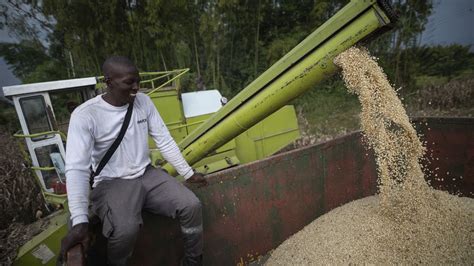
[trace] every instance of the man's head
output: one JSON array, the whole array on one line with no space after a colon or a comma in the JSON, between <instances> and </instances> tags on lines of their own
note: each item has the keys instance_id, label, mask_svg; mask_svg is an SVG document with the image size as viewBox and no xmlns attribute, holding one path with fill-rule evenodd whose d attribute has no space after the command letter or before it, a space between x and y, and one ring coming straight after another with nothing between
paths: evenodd
<instances>
[{"instance_id":1,"label":"man's head","mask_svg":"<svg viewBox=\"0 0 474 266\"><path fill-rule=\"evenodd\" d=\"M140 78L139 75L138 70L133 62L125 56L111 56L103 63L102 69L107 87L107 94L103 97L107 102L115 106L121 106L133 102L139 89Z\"/></svg>"}]
</instances>

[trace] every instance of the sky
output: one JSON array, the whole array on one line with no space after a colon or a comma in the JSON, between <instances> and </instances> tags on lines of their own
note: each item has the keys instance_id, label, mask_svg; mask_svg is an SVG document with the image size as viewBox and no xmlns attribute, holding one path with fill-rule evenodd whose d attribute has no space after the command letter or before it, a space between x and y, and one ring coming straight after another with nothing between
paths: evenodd
<instances>
[{"instance_id":1,"label":"sky","mask_svg":"<svg viewBox=\"0 0 474 266\"><path fill-rule=\"evenodd\" d=\"M471 44L471 51L474 51L474 0L434 0L433 2L434 6L433 13L429 18L429 20L422 35L421 44L436 44L447 45L455 43L467 45L467 44Z\"/></svg>"},{"instance_id":2,"label":"sky","mask_svg":"<svg viewBox=\"0 0 474 266\"><path fill-rule=\"evenodd\" d=\"M3 59L3 57L0 57L0 87L11 85L14 85L21 84L20 80L12 73L7 64ZM8 37L8 32L4 29L0 30L0 42L13 42L16 41L9 36ZM3 96L3 90L0 90L0 96Z\"/></svg>"},{"instance_id":3,"label":"sky","mask_svg":"<svg viewBox=\"0 0 474 266\"><path fill-rule=\"evenodd\" d=\"M424 32L422 33L421 44L434 45L438 44L447 45L455 43L466 45L471 45L471 51L474 51L474 0L433 0L434 7L432 16L430 16ZM0 56L0 87L11 85L22 84L12 73L5 61ZM6 30L0 30L0 42L14 42L15 40L11 38ZM0 97L4 94L0 89Z\"/></svg>"}]
</instances>

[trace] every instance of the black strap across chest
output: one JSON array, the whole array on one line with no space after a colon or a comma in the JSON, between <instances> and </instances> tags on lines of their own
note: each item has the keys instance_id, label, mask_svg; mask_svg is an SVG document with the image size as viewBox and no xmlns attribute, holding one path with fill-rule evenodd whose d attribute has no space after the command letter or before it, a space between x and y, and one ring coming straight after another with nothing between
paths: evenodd
<instances>
[{"instance_id":1,"label":"black strap across chest","mask_svg":"<svg viewBox=\"0 0 474 266\"><path fill-rule=\"evenodd\" d=\"M130 122L133 109L133 103L130 103L125 116L123 124L117 137L104 156L98 165L98 166L95 172L93 171L91 175L91 179L90 181L92 185L92 183L95 176L99 175L116 150L120 144L127 130L128 126Z\"/></svg>"}]
</instances>

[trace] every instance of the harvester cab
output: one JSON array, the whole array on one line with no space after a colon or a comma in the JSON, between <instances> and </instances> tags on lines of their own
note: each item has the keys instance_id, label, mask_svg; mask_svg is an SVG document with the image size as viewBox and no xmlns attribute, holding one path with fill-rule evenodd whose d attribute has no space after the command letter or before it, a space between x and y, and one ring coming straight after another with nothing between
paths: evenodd
<instances>
[{"instance_id":1,"label":"harvester cab","mask_svg":"<svg viewBox=\"0 0 474 266\"><path fill-rule=\"evenodd\" d=\"M68 120L71 112L78 105L96 95L96 78L82 78L66 80L4 87L4 96L12 98L22 129L14 135L22 140L20 144L26 144L26 149L29 153L28 160L46 199L51 203L64 203L65 199L65 148L64 144L66 136L63 132L67 132Z\"/></svg>"}]
</instances>

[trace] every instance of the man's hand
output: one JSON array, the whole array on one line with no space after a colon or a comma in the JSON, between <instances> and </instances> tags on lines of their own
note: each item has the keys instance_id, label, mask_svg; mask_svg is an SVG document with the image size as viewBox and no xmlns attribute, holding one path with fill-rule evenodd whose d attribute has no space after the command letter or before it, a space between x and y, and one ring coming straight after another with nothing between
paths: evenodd
<instances>
[{"instance_id":1,"label":"man's hand","mask_svg":"<svg viewBox=\"0 0 474 266\"><path fill-rule=\"evenodd\" d=\"M73 247L78 244L81 244L83 248L82 247L83 252L86 252L90 242L88 230L88 223L82 223L75 225L61 241L61 248L60 253L58 257L58 264L60 265L67 260L67 252Z\"/></svg>"},{"instance_id":2,"label":"man's hand","mask_svg":"<svg viewBox=\"0 0 474 266\"><path fill-rule=\"evenodd\" d=\"M206 179L203 174L196 172L191 176L191 177L186 180L186 183L191 184L197 184L199 189L200 186L201 187L209 185Z\"/></svg>"}]
</instances>

